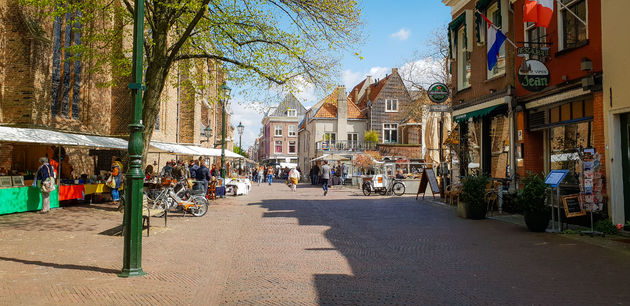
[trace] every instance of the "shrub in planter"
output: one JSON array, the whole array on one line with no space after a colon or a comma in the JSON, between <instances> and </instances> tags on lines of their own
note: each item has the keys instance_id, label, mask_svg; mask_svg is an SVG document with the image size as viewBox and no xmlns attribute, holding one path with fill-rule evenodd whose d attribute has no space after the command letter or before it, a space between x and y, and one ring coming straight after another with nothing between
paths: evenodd
<instances>
[{"instance_id":1,"label":"shrub in planter","mask_svg":"<svg viewBox=\"0 0 630 306\"><path fill-rule=\"evenodd\" d=\"M467 216L471 219L484 219L487 211L487 206L485 200L485 190L486 186L490 180L490 178L484 175L472 175L465 178L463 181L461 200L467 204Z\"/></svg>"},{"instance_id":2,"label":"shrub in planter","mask_svg":"<svg viewBox=\"0 0 630 306\"><path fill-rule=\"evenodd\" d=\"M600 220L595 223L593 227L595 231L598 231L608 235L614 235L618 233L617 227L609 220L607 219L605 220Z\"/></svg>"},{"instance_id":3,"label":"shrub in planter","mask_svg":"<svg viewBox=\"0 0 630 306\"><path fill-rule=\"evenodd\" d=\"M532 174L523 179L524 188L519 191L517 201L520 209L523 213L526 225L530 231L539 232L545 231L548 226L550 213L549 207L545 205L546 190L547 186L542 178L536 174Z\"/></svg>"}]
</instances>

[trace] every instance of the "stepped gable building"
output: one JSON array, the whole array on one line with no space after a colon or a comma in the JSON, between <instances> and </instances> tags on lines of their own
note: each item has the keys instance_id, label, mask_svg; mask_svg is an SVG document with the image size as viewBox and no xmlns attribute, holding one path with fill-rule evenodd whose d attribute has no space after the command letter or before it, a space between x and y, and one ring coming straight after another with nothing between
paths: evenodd
<instances>
[{"instance_id":1,"label":"stepped gable building","mask_svg":"<svg viewBox=\"0 0 630 306\"><path fill-rule=\"evenodd\" d=\"M277 163L288 163L297 165L298 145L298 124L305 117L306 109L298 99L290 92L279 105L270 109L262 120L263 130L259 150L259 161L266 164Z\"/></svg>"}]
</instances>

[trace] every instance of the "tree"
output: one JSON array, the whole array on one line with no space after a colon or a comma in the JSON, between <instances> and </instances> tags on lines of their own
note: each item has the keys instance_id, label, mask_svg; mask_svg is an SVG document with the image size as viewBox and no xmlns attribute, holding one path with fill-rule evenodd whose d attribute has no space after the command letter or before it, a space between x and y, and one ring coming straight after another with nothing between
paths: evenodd
<instances>
[{"instance_id":1,"label":"tree","mask_svg":"<svg viewBox=\"0 0 630 306\"><path fill-rule=\"evenodd\" d=\"M364 137L364 141L368 143L377 143L378 141L378 134L377 132L373 130L368 130L370 131L366 131Z\"/></svg>"},{"instance_id":2,"label":"tree","mask_svg":"<svg viewBox=\"0 0 630 306\"><path fill-rule=\"evenodd\" d=\"M160 99L171 70L176 63L184 66L187 73L204 75L205 71L198 69L198 63L190 60L204 60L219 63L226 72L229 80L269 87L274 85L294 86L294 80L302 80L314 84L323 85L335 70L339 50L347 48L360 40L360 11L356 0L320 0L316 1L284 0L146 0L145 31L145 89L143 99L143 123L145 127L153 127L160 109ZM109 1L97 0L21 0L27 4L47 12L48 16L57 18L66 14L77 16L76 24L91 25L90 27L76 27L73 31L81 31L83 44L70 47L74 58L89 58L107 67L117 76L116 81L125 82L130 72L130 44L124 44L124 37L128 36L133 14L132 0ZM145 128L143 134L144 148L146 153L153 133L153 128ZM114 23L109 27L103 25L105 20L113 17ZM200 77L192 76L186 79L193 85Z\"/></svg>"},{"instance_id":3,"label":"tree","mask_svg":"<svg viewBox=\"0 0 630 306\"><path fill-rule=\"evenodd\" d=\"M235 145L234 148L234 153L235 153L239 154L247 158L249 158L249 154L238 146Z\"/></svg>"}]
</instances>

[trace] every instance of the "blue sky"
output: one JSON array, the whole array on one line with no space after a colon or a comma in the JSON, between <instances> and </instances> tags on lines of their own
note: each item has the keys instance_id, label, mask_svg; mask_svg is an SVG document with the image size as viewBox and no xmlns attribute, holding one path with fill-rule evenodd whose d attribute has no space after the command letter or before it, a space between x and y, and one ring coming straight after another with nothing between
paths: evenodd
<instances>
[{"instance_id":1,"label":"blue sky","mask_svg":"<svg viewBox=\"0 0 630 306\"><path fill-rule=\"evenodd\" d=\"M368 75L378 78L384 77L386 73L390 73L392 67L402 67L405 63L420 60L413 55L421 54L426 50L425 43L434 29L444 26L450 21L450 8L442 4L440 0L366 0L361 3L362 9L362 20L364 24L364 42L344 55L341 62L341 73L334 83L343 84L349 89ZM252 107L250 102L241 97L235 96L233 100L242 101L231 107L233 113L231 122L235 127L241 121L245 127L245 131L243 135L243 147L247 148L254 143L261 127L262 114L259 107ZM302 103L308 108L323 98L324 94L310 88L305 88L298 96ZM359 52L363 59L354 56L352 52Z\"/></svg>"}]
</instances>

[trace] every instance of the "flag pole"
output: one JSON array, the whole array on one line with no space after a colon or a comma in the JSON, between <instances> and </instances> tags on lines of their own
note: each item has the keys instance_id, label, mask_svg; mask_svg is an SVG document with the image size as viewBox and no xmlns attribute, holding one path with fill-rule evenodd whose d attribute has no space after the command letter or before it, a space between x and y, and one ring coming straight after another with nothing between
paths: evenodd
<instances>
[{"instance_id":1,"label":"flag pole","mask_svg":"<svg viewBox=\"0 0 630 306\"><path fill-rule=\"evenodd\" d=\"M475 9L475 13L476 12L482 16L486 21L488 23L493 27L498 30L501 31L501 29L494 24L482 13L479 10ZM509 39L505 33L504 34L506 37L506 41L507 41L516 49L518 48L516 44L510 39Z\"/></svg>"}]
</instances>

